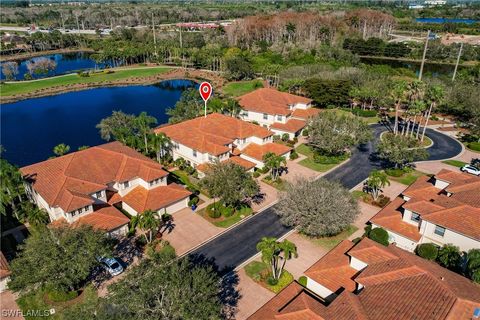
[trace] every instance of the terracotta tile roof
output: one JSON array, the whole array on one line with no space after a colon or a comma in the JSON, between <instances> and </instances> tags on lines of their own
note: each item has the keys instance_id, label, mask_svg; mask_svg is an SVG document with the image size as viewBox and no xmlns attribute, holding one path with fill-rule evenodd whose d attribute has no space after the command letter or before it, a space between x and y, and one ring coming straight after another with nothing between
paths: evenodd
<instances>
[{"instance_id":1,"label":"terracotta tile roof","mask_svg":"<svg viewBox=\"0 0 480 320\"><path fill-rule=\"evenodd\" d=\"M320 113L322 111L319 109L315 108L311 107L313 108L304 109L300 109L298 108L293 111L292 116L294 118L300 119L302 120L306 120Z\"/></svg>"},{"instance_id":2,"label":"terracotta tile roof","mask_svg":"<svg viewBox=\"0 0 480 320\"><path fill-rule=\"evenodd\" d=\"M51 207L59 207L68 212L93 203L90 194L107 188L107 184L113 182L121 182L139 177L145 180L149 181L166 176L168 173L162 169L161 165L119 142L112 142L71 153L64 156L43 161L20 169L26 180L30 181L33 187Z\"/></svg>"},{"instance_id":3,"label":"terracotta tile roof","mask_svg":"<svg viewBox=\"0 0 480 320\"><path fill-rule=\"evenodd\" d=\"M288 115L292 113L288 106L298 103L310 104L312 100L307 98L283 92L270 88L261 88L246 94L242 96L238 97L239 105L245 110L253 111L273 115Z\"/></svg>"},{"instance_id":4,"label":"terracotta tile roof","mask_svg":"<svg viewBox=\"0 0 480 320\"><path fill-rule=\"evenodd\" d=\"M292 133L296 133L301 130L306 126L306 122L302 120L293 119L289 119L285 124L277 122L273 123L270 127L270 128Z\"/></svg>"},{"instance_id":5,"label":"terracotta tile roof","mask_svg":"<svg viewBox=\"0 0 480 320\"><path fill-rule=\"evenodd\" d=\"M285 154L292 150L292 148L286 146L281 144L275 143L267 143L263 145L259 145L254 143L250 143L247 147L242 150L242 154L243 154L259 161L263 161L263 156L270 152L280 156Z\"/></svg>"},{"instance_id":6,"label":"terracotta tile roof","mask_svg":"<svg viewBox=\"0 0 480 320\"><path fill-rule=\"evenodd\" d=\"M422 215L423 220L445 227L448 229L458 232L480 241L480 208L476 208L468 205L463 205L454 208L446 209L434 212L426 215Z\"/></svg>"},{"instance_id":7,"label":"terracotta tile roof","mask_svg":"<svg viewBox=\"0 0 480 320\"><path fill-rule=\"evenodd\" d=\"M233 156L226 160L226 161L234 163L241 166L247 170L249 170L255 167L256 165L256 164L252 162L238 156Z\"/></svg>"},{"instance_id":8,"label":"terracotta tile roof","mask_svg":"<svg viewBox=\"0 0 480 320\"><path fill-rule=\"evenodd\" d=\"M405 202L402 198L398 197L391 202L376 214L370 221L375 224L380 226L388 230L403 236L416 242L417 242L421 239L421 235L417 227L402 220L402 216L401 207Z\"/></svg>"},{"instance_id":9,"label":"terracotta tile roof","mask_svg":"<svg viewBox=\"0 0 480 320\"><path fill-rule=\"evenodd\" d=\"M3 253L3 252L0 251L0 279L2 279L9 276L11 273L9 265Z\"/></svg>"},{"instance_id":10,"label":"terracotta tile roof","mask_svg":"<svg viewBox=\"0 0 480 320\"><path fill-rule=\"evenodd\" d=\"M111 231L121 227L129 223L130 219L117 209L112 206L104 206L97 209L92 213L88 214L83 217L79 218L76 222L76 224L87 224L92 226L93 228L107 231Z\"/></svg>"},{"instance_id":11,"label":"terracotta tile roof","mask_svg":"<svg viewBox=\"0 0 480 320\"><path fill-rule=\"evenodd\" d=\"M420 176L415 182L402 192L402 194L407 196L411 198L415 197L418 200L426 200L428 201L436 197L442 190L435 187L432 183L430 177L426 176Z\"/></svg>"},{"instance_id":12,"label":"terracotta tile roof","mask_svg":"<svg viewBox=\"0 0 480 320\"><path fill-rule=\"evenodd\" d=\"M450 196L449 199L453 199L461 203L473 206L474 207L480 208L480 188L474 188L474 189L457 192Z\"/></svg>"},{"instance_id":13,"label":"terracotta tile roof","mask_svg":"<svg viewBox=\"0 0 480 320\"><path fill-rule=\"evenodd\" d=\"M422 200L418 201L410 200L403 205L403 209L404 208L419 214L426 214L441 210L446 208L429 201Z\"/></svg>"},{"instance_id":14,"label":"terracotta tile roof","mask_svg":"<svg viewBox=\"0 0 480 320\"><path fill-rule=\"evenodd\" d=\"M363 239L359 244L348 251L348 255L356 258L368 264L376 264L385 262L390 261L398 258L392 254L382 245L368 238Z\"/></svg>"},{"instance_id":15,"label":"terracotta tile roof","mask_svg":"<svg viewBox=\"0 0 480 320\"><path fill-rule=\"evenodd\" d=\"M216 156L230 151L229 144L233 143L235 139L241 139L255 136L263 139L274 134L263 127L234 118L216 113L212 113L204 117L200 117L175 124L158 127L153 131L157 133L164 132L171 140L203 153L208 153Z\"/></svg>"},{"instance_id":16,"label":"terracotta tile roof","mask_svg":"<svg viewBox=\"0 0 480 320\"><path fill-rule=\"evenodd\" d=\"M326 304L321 298L311 295L313 299L308 301L308 308L302 293L311 293L307 289L303 289L296 283L290 285L256 312L250 319L276 319L275 316L292 314L292 317L285 317L280 319L297 319L301 313L293 311L310 310L327 320L359 319L380 320L417 319L449 320L454 319L472 319L473 310L480 305L480 285L474 283L462 276L442 267L435 262L429 261L391 245L387 247L380 247L372 241L364 238L356 245L347 241L336 247L334 252L329 252L321 261L331 254L340 268L344 265L344 261L341 257L343 248L343 255L347 256L373 248L379 248L392 259L385 260L381 259L377 262L373 262L363 269L354 280L365 286L359 293L351 293L346 290L340 293L330 304ZM335 268L334 262L330 267ZM292 311L285 314L285 310Z\"/></svg>"},{"instance_id":17,"label":"terracotta tile roof","mask_svg":"<svg viewBox=\"0 0 480 320\"><path fill-rule=\"evenodd\" d=\"M148 209L156 211L160 209L164 208L190 196L191 192L185 189L179 185L174 183L172 183L166 186L159 186L152 189L148 190L140 186L138 186L122 197L122 201L124 202L132 208L138 213L140 213Z\"/></svg>"},{"instance_id":18,"label":"terracotta tile roof","mask_svg":"<svg viewBox=\"0 0 480 320\"><path fill-rule=\"evenodd\" d=\"M344 288L352 293L356 288L356 284L352 279L358 271L350 267L349 257L344 254L353 246L353 243L349 241L343 241L333 249L326 255L310 267L305 273L305 275L333 292L335 292L341 288Z\"/></svg>"},{"instance_id":19,"label":"terracotta tile roof","mask_svg":"<svg viewBox=\"0 0 480 320\"><path fill-rule=\"evenodd\" d=\"M478 181L478 177L475 176L470 174L461 172L457 172L445 169L440 170L435 176L435 178L445 181L450 183L449 187L461 185L463 185L467 183Z\"/></svg>"}]
</instances>

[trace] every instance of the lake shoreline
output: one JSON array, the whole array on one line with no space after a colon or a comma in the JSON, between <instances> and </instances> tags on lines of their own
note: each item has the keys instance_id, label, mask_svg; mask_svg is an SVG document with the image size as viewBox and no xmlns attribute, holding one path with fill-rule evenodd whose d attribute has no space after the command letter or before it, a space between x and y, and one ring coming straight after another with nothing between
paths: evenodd
<instances>
[{"instance_id":1,"label":"lake shoreline","mask_svg":"<svg viewBox=\"0 0 480 320\"><path fill-rule=\"evenodd\" d=\"M5 56L0 56L0 62L15 61L20 60L24 60L36 57L48 55L61 54L76 53L80 52L93 53L95 52L95 50L88 48L80 48L76 49L59 49L43 51L30 52L11 55Z\"/></svg>"}]
</instances>

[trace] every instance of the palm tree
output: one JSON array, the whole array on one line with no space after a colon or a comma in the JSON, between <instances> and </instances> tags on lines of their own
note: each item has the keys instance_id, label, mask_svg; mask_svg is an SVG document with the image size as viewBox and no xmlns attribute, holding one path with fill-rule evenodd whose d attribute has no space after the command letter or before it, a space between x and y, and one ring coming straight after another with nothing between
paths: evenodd
<instances>
[{"instance_id":1,"label":"palm tree","mask_svg":"<svg viewBox=\"0 0 480 320\"><path fill-rule=\"evenodd\" d=\"M480 249L470 249L467 254L466 272L469 277L475 282L480 283Z\"/></svg>"},{"instance_id":2,"label":"palm tree","mask_svg":"<svg viewBox=\"0 0 480 320\"><path fill-rule=\"evenodd\" d=\"M226 102L226 108L230 113L232 117L238 117L242 109L237 100L233 99L228 99Z\"/></svg>"},{"instance_id":3,"label":"palm tree","mask_svg":"<svg viewBox=\"0 0 480 320\"><path fill-rule=\"evenodd\" d=\"M427 100L430 104L424 126L421 138L421 141L423 141L430 116L433 109L439 104L440 104L444 97L444 88L438 85L432 85L427 88L426 96Z\"/></svg>"},{"instance_id":4,"label":"palm tree","mask_svg":"<svg viewBox=\"0 0 480 320\"><path fill-rule=\"evenodd\" d=\"M278 172L280 168L282 165L286 165L286 159L282 156L276 155L276 154L272 152L268 152L268 153L264 155L263 160L264 162L266 167L271 169L270 173L273 180L276 180L278 177Z\"/></svg>"},{"instance_id":5,"label":"palm tree","mask_svg":"<svg viewBox=\"0 0 480 320\"><path fill-rule=\"evenodd\" d=\"M148 136L150 133L153 125L157 124L157 119L151 116L150 116L145 112L141 112L137 118L136 116L135 123L138 128L139 132L142 136L144 141L144 147L145 153L148 153Z\"/></svg>"},{"instance_id":6,"label":"palm tree","mask_svg":"<svg viewBox=\"0 0 480 320\"><path fill-rule=\"evenodd\" d=\"M270 265L271 269L272 277L277 280L281 277L286 261L292 258L298 256L296 247L293 243L286 240L282 242L278 242L276 238L272 237L263 237L261 241L256 245L257 251L261 252L262 256L262 261L267 264ZM280 259L282 261L280 264Z\"/></svg>"},{"instance_id":7,"label":"palm tree","mask_svg":"<svg viewBox=\"0 0 480 320\"><path fill-rule=\"evenodd\" d=\"M153 232L158 230L161 224L160 216L159 216L158 212L150 210L145 210L145 211L141 213L139 219L138 223L138 227L144 231L144 232L148 231L148 238L146 233L145 232L145 237L148 243L150 243L153 239Z\"/></svg>"},{"instance_id":8,"label":"palm tree","mask_svg":"<svg viewBox=\"0 0 480 320\"><path fill-rule=\"evenodd\" d=\"M171 145L171 141L169 137L164 133L159 133L155 134L152 134L150 137L151 146L152 150L156 153L157 161L158 162L165 156L170 149Z\"/></svg>"},{"instance_id":9,"label":"palm tree","mask_svg":"<svg viewBox=\"0 0 480 320\"><path fill-rule=\"evenodd\" d=\"M437 259L441 265L449 269L453 270L457 270L460 266L462 262L462 259L460 251L458 247L450 244L445 244L439 251L437 258Z\"/></svg>"},{"instance_id":10,"label":"palm tree","mask_svg":"<svg viewBox=\"0 0 480 320\"><path fill-rule=\"evenodd\" d=\"M53 153L57 156L62 156L69 152L70 148L71 147L63 143L62 143L60 144L59 144L53 148Z\"/></svg>"},{"instance_id":11,"label":"palm tree","mask_svg":"<svg viewBox=\"0 0 480 320\"><path fill-rule=\"evenodd\" d=\"M25 192L22 175L18 169L14 166L4 159L0 159L0 203L1 201L0 207L1 213L5 215L7 207L11 207L17 219L20 218L18 214L20 211L16 204L22 202L22 197Z\"/></svg>"},{"instance_id":12,"label":"palm tree","mask_svg":"<svg viewBox=\"0 0 480 320\"><path fill-rule=\"evenodd\" d=\"M47 224L49 221L49 217L47 212L43 209L41 209L29 202L24 202L22 206L22 210L23 210L29 224L35 227Z\"/></svg>"},{"instance_id":13,"label":"palm tree","mask_svg":"<svg viewBox=\"0 0 480 320\"><path fill-rule=\"evenodd\" d=\"M366 184L371 192L372 196L375 201L377 200L381 191L381 189L388 185L390 185L387 174L385 172L377 170L373 170L370 174L366 182Z\"/></svg>"},{"instance_id":14,"label":"palm tree","mask_svg":"<svg viewBox=\"0 0 480 320\"><path fill-rule=\"evenodd\" d=\"M400 107L405 98L407 88L407 84L405 81L401 80L396 82L395 82L391 91L390 92L390 97L394 100L395 106L395 111L394 134L397 135L398 133L398 115Z\"/></svg>"}]
</instances>

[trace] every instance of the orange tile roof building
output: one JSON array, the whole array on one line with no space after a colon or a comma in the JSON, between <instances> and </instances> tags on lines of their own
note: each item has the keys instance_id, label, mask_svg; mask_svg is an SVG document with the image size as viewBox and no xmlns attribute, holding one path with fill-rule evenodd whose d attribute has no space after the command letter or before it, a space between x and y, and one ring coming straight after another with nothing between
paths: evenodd
<instances>
[{"instance_id":1,"label":"orange tile roof building","mask_svg":"<svg viewBox=\"0 0 480 320\"><path fill-rule=\"evenodd\" d=\"M273 142L273 133L266 128L232 117L216 113L175 124L161 126L155 129L155 133L164 133L172 140L172 154L174 159L182 158L203 173L207 164L216 161L232 161L242 166L247 170L253 170L254 167L263 168L263 156L269 152L288 158L292 148Z\"/></svg>"},{"instance_id":2,"label":"orange tile roof building","mask_svg":"<svg viewBox=\"0 0 480 320\"><path fill-rule=\"evenodd\" d=\"M71 224L80 223L85 223L106 231L114 235L126 233L129 220L117 207L123 209L133 216L147 209L162 211L166 208L168 213L172 213L187 206L190 192L175 184L167 184L168 172L164 171L161 165L119 142L111 142L27 166L20 169L25 181L27 193L33 202L48 212L51 222L63 220Z\"/></svg>"},{"instance_id":3,"label":"orange tile roof building","mask_svg":"<svg viewBox=\"0 0 480 320\"><path fill-rule=\"evenodd\" d=\"M307 319L330 320L393 320L402 319L461 320L474 319L474 311L480 307L480 285L437 264L400 249L394 245L386 247L366 238L356 244L345 240L309 268L305 273L307 280L305 288L297 282L293 282L249 317L249 320L288 320Z\"/></svg>"},{"instance_id":4,"label":"orange tile roof building","mask_svg":"<svg viewBox=\"0 0 480 320\"><path fill-rule=\"evenodd\" d=\"M464 251L474 248L480 248L480 177L460 172L455 172L448 170L441 170L438 174L431 178L427 176L420 177L417 181L410 186L398 197L376 214L370 221L373 227L383 227L389 234L389 242L395 242L397 246L413 252L417 245L421 243L433 243L440 246L447 244L454 244Z\"/></svg>"},{"instance_id":5,"label":"orange tile roof building","mask_svg":"<svg viewBox=\"0 0 480 320\"><path fill-rule=\"evenodd\" d=\"M307 98L279 91L272 88L261 88L246 94L238 98L239 103L242 108L241 117L243 120L252 122L254 121L269 128L278 135L288 134L291 139L299 135L305 126L308 119L318 114L319 110L311 107L312 100Z\"/></svg>"}]
</instances>

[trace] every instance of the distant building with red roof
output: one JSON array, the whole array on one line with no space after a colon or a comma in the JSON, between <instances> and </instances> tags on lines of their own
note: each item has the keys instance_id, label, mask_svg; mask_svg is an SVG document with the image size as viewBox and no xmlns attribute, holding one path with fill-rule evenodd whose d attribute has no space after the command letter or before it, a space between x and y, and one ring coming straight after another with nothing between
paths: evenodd
<instances>
[{"instance_id":1,"label":"distant building with red roof","mask_svg":"<svg viewBox=\"0 0 480 320\"><path fill-rule=\"evenodd\" d=\"M429 261L401 249L392 244L386 247L364 237L357 245L347 240L342 242L309 268L305 273L307 279L305 287L297 282L293 282L254 313L248 320L290 320L307 319L330 320L375 320L418 319L441 320L466 320L474 319L475 310L480 308L480 285L431 261Z\"/></svg>"},{"instance_id":2,"label":"distant building with red roof","mask_svg":"<svg viewBox=\"0 0 480 320\"><path fill-rule=\"evenodd\" d=\"M420 178L410 186L398 197L376 214L370 221L373 227L383 227L389 234L389 242L395 242L397 246L409 251L414 251L417 245L423 243L433 243L439 246L446 244L452 244L458 246L463 252L473 248L480 248L480 177L460 172L455 172L448 170L442 170L433 177L424 176Z\"/></svg>"},{"instance_id":3,"label":"distant building with red roof","mask_svg":"<svg viewBox=\"0 0 480 320\"><path fill-rule=\"evenodd\" d=\"M129 218L117 209L123 209L131 215L137 215L147 209L158 211L162 213L166 209L169 214L186 207L191 193L175 183L167 185L168 172L163 169L161 165L119 142L111 142L27 166L20 169L25 181L28 195L37 206L46 210L52 222L65 221L71 224L85 223L106 231L113 235L125 235L128 229Z\"/></svg>"},{"instance_id":4,"label":"distant building with red roof","mask_svg":"<svg viewBox=\"0 0 480 320\"><path fill-rule=\"evenodd\" d=\"M299 135L306 125L308 118L312 117L319 113L319 109L310 107L312 100L307 98L276 90L272 88L261 88L239 97L238 101L243 110L241 113L241 118L246 121L252 122L254 121L271 129L274 133L279 135L288 134L291 139Z\"/></svg>"},{"instance_id":5,"label":"distant building with red roof","mask_svg":"<svg viewBox=\"0 0 480 320\"><path fill-rule=\"evenodd\" d=\"M204 172L208 164L217 161L232 161L250 171L255 167L263 169L263 156L270 152L288 158L292 148L273 142L273 132L263 127L232 117L216 113L212 113L204 116L174 124L161 126L155 129L155 133L163 133L169 137L173 144L172 153L174 159L183 158L200 172Z\"/></svg>"}]
</instances>

